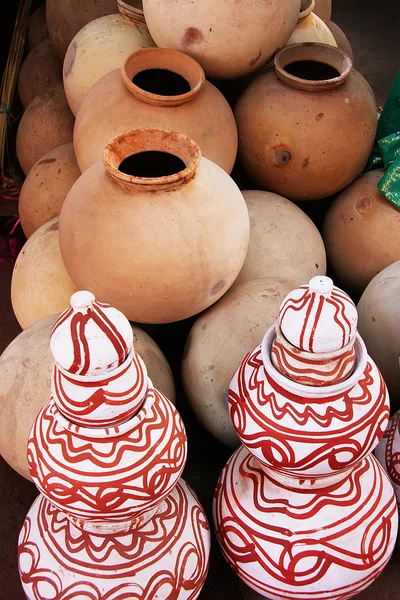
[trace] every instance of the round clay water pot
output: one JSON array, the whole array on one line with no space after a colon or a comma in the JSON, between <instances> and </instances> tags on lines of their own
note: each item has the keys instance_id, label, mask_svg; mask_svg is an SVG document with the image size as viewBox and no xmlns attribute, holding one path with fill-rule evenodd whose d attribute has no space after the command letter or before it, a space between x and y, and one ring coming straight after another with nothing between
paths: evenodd
<instances>
[{"instance_id":1,"label":"round clay water pot","mask_svg":"<svg viewBox=\"0 0 400 600\"><path fill-rule=\"evenodd\" d=\"M338 25L331 21L329 23L329 28L335 39L337 44L337 47L349 55L352 61L354 66L354 55L349 41L347 37L343 31Z\"/></svg>"},{"instance_id":2,"label":"round clay water pot","mask_svg":"<svg viewBox=\"0 0 400 600\"><path fill-rule=\"evenodd\" d=\"M158 46L180 50L189 54L199 61L209 77L222 78L236 78L256 70L268 62L275 52L287 42L295 26L300 12L300 0L273 0L269 2L243 2L232 4L231 0L191 2L190 0L180 0L171 4L162 0L143 0L143 8L150 33Z\"/></svg>"},{"instance_id":3,"label":"round clay water pot","mask_svg":"<svg viewBox=\"0 0 400 600\"><path fill-rule=\"evenodd\" d=\"M315 5L315 0L301 0L301 10L297 24L285 46L297 43L308 42L316 42L331 45L336 47L337 45L334 37L327 24L318 16L313 12Z\"/></svg>"},{"instance_id":4,"label":"round clay water pot","mask_svg":"<svg viewBox=\"0 0 400 600\"><path fill-rule=\"evenodd\" d=\"M267 328L276 321L281 303L290 290L299 285L296 280L280 278L265 278L234 285L219 302L200 315L193 326L186 343L182 365L182 379L189 402L198 419L207 430L221 442L233 448L238 447L240 442L231 421L227 405L227 395L230 382L243 357L261 342Z\"/></svg>"},{"instance_id":5,"label":"round clay water pot","mask_svg":"<svg viewBox=\"0 0 400 600\"><path fill-rule=\"evenodd\" d=\"M63 60L69 45L74 37L87 23L105 15L115 13L117 7L116 0L75 0L46 0L46 17L49 34L49 36L56 51L61 60Z\"/></svg>"},{"instance_id":6,"label":"round clay water pot","mask_svg":"<svg viewBox=\"0 0 400 600\"><path fill-rule=\"evenodd\" d=\"M313 9L316 15L322 19L325 23L329 23L330 19L331 19L332 7L332 0L315 0L315 5L314 9Z\"/></svg>"},{"instance_id":7,"label":"round clay water pot","mask_svg":"<svg viewBox=\"0 0 400 600\"><path fill-rule=\"evenodd\" d=\"M86 94L93 85L106 74L120 67L122 62L132 53L142 48L150 47L155 45L147 29L142 11L135 11L132 6L131 12L125 11L125 15L115 14L104 16L89 23L77 33L68 48L64 61L63 75L65 93L72 112L76 115Z\"/></svg>"},{"instance_id":8,"label":"round clay water pot","mask_svg":"<svg viewBox=\"0 0 400 600\"><path fill-rule=\"evenodd\" d=\"M268 277L285 277L306 283L315 275L326 275L326 259L324 243L317 228L309 217L297 206L282 196L269 192L251 190L242 192L249 212L250 222L250 243L245 262L239 275L234 285L246 281Z\"/></svg>"},{"instance_id":9,"label":"round clay water pot","mask_svg":"<svg viewBox=\"0 0 400 600\"><path fill-rule=\"evenodd\" d=\"M230 173L235 162L237 150L237 128L231 108L219 90L205 79L204 71L194 59L178 51L155 48L147 48L132 54L119 69L104 76L88 92L77 115L74 133L74 145L78 163L82 172L99 160L106 145L116 136L136 128L150 128L169 129L189 136L199 145L204 157L211 160Z\"/></svg>"},{"instance_id":10,"label":"round clay water pot","mask_svg":"<svg viewBox=\"0 0 400 600\"><path fill-rule=\"evenodd\" d=\"M357 307L359 316L358 325L359 331L365 342L369 353L377 364L384 378L389 390L392 409L400 407L400 368L399 364L400 348L400 309L398 300L400 295L400 259L384 269L371 280L361 297ZM385 239L389 240L390 232ZM370 246L373 247L373 239Z\"/></svg>"},{"instance_id":11,"label":"round clay water pot","mask_svg":"<svg viewBox=\"0 0 400 600\"><path fill-rule=\"evenodd\" d=\"M386 267L400 259L400 213L391 202L384 197L377 186L384 173L382 169L377 169L361 176L335 199L327 213L323 228L323 235L329 262L339 281L343 282L344 286L356 294L361 294L373 277Z\"/></svg>"},{"instance_id":12,"label":"round clay water pot","mask_svg":"<svg viewBox=\"0 0 400 600\"><path fill-rule=\"evenodd\" d=\"M261 73L239 99L235 112L239 135L239 156L250 177L259 183L261 187L281 194L292 200L314 200L332 195L351 183L360 174L366 163L373 145L377 126L377 117L375 99L371 88L364 78L352 68L350 58L338 48L323 44L306 43L288 46L279 51L275 57L275 69Z\"/></svg>"},{"instance_id":13,"label":"round clay water pot","mask_svg":"<svg viewBox=\"0 0 400 600\"><path fill-rule=\"evenodd\" d=\"M46 19L46 6L47 5L43 4L36 9L32 14L29 20L28 24L26 41L28 49L31 50L37 46L47 38L48 38L48 31Z\"/></svg>"},{"instance_id":14,"label":"round clay water pot","mask_svg":"<svg viewBox=\"0 0 400 600\"><path fill-rule=\"evenodd\" d=\"M74 117L69 108L62 85L59 85L49 89L34 98L25 111L22 117L18 128L16 142L16 150L18 159L23 172L27 175L35 163L49 151L61 145L71 142L73 138Z\"/></svg>"},{"instance_id":15,"label":"round clay water pot","mask_svg":"<svg viewBox=\"0 0 400 600\"><path fill-rule=\"evenodd\" d=\"M47 38L33 49L27 56L22 65L18 81L18 92L22 103L25 109L34 98L44 92L49 88L62 83L62 65L60 60L54 50L49 39Z\"/></svg>"},{"instance_id":16,"label":"round clay water pot","mask_svg":"<svg viewBox=\"0 0 400 600\"><path fill-rule=\"evenodd\" d=\"M39 227L58 216L65 198L72 186L81 174L76 161L72 142L53 149L45 155L33 166L24 182L19 196L18 211L24 233L28 239Z\"/></svg>"},{"instance_id":17,"label":"round clay water pot","mask_svg":"<svg viewBox=\"0 0 400 600\"><path fill-rule=\"evenodd\" d=\"M14 267L11 284L11 299L14 312L21 327L26 329L38 321L48 316L69 308L69 301L71 296L77 289L67 273L60 254L59 245L58 218L55 218L38 229L28 240L19 254Z\"/></svg>"}]
</instances>

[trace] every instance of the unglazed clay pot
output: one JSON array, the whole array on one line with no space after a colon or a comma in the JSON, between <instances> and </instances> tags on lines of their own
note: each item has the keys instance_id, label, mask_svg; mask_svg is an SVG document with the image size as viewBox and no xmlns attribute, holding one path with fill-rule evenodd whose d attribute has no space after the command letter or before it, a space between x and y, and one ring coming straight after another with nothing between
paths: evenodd
<instances>
[{"instance_id":1,"label":"unglazed clay pot","mask_svg":"<svg viewBox=\"0 0 400 600\"><path fill-rule=\"evenodd\" d=\"M50 39L60 59L63 60L68 47L75 35L88 23L93 20L106 15L115 13L117 4L115 0L46 0L46 17Z\"/></svg>"},{"instance_id":2,"label":"unglazed clay pot","mask_svg":"<svg viewBox=\"0 0 400 600\"><path fill-rule=\"evenodd\" d=\"M400 345L400 309L398 300L400 296L400 261L397 261L384 269L372 279L366 288L357 306L359 315L359 329L367 346L369 353L376 362L384 377L389 390L392 406L400 408L400 369L399 365ZM389 233L385 238L388 243L391 239ZM372 238L370 250L374 249L374 242Z\"/></svg>"},{"instance_id":3,"label":"unglazed clay pot","mask_svg":"<svg viewBox=\"0 0 400 600\"><path fill-rule=\"evenodd\" d=\"M235 161L237 150L237 129L232 110L219 90L205 79L204 71L198 63L185 54L172 50L149 48L134 53L123 64L121 70L116 70L102 77L91 89L86 96L77 115L74 133L74 145L78 163L82 172L101 158L105 146L116 136L136 128L151 128L168 129L189 135L199 146L204 157L211 160L230 173Z\"/></svg>"},{"instance_id":4,"label":"unglazed clay pot","mask_svg":"<svg viewBox=\"0 0 400 600\"><path fill-rule=\"evenodd\" d=\"M391 419L385 434L378 445L375 449L374 453L383 468L386 472L393 486L396 496L398 505L400 509L400 410L391 417Z\"/></svg>"},{"instance_id":5,"label":"unglazed clay pot","mask_svg":"<svg viewBox=\"0 0 400 600\"><path fill-rule=\"evenodd\" d=\"M287 46L292 44L306 42L316 42L335 46L338 46L333 35L328 26L322 19L313 12L315 4L315 0L301 0L301 10L297 24L286 44Z\"/></svg>"},{"instance_id":6,"label":"unglazed clay pot","mask_svg":"<svg viewBox=\"0 0 400 600\"><path fill-rule=\"evenodd\" d=\"M265 332L275 321L278 315L280 305L289 291L298 284L295 280L279 278L269 278L249 281L233 286L220 301L199 316L192 328L186 343L182 367L182 375L185 391L191 406L197 417L204 427L221 442L233 448L237 448L240 442L230 419L227 404L227 394L230 381L241 358L260 342Z\"/></svg>"},{"instance_id":7,"label":"unglazed clay pot","mask_svg":"<svg viewBox=\"0 0 400 600\"><path fill-rule=\"evenodd\" d=\"M72 186L81 174L76 161L72 142L53 149L45 155L33 166L23 184L19 197L18 210L22 227L28 239L37 229L52 219L58 216L65 198Z\"/></svg>"},{"instance_id":8,"label":"unglazed clay pot","mask_svg":"<svg viewBox=\"0 0 400 600\"><path fill-rule=\"evenodd\" d=\"M75 36L68 49L64 61L63 75L65 93L72 112L76 115L86 94L93 85L106 74L120 67L122 63L128 56L137 50L155 45L149 33L144 20L143 11L136 10L126 4L126 9L123 14L114 14L99 18L89 23Z\"/></svg>"},{"instance_id":9,"label":"unglazed clay pot","mask_svg":"<svg viewBox=\"0 0 400 600\"><path fill-rule=\"evenodd\" d=\"M69 108L62 85L59 85L49 89L34 98L25 111L22 117L18 128L16 142L16 150L18 159L23 172L27 175L35 163L48 152L58 146L71 142L73 138L74 117Z\"/></svg>"},{"instance_id":10,"label":"unglazed clay pot","mask_svg":"<svg viewBox=\"0 0 400 600\"><path fill-rule=\"evenodd\" d=\"M46 19L46 6L47 5L43 4L36 9L31 16L28 23L27 34L26 40L28 49L31 50L37 46L47 38L48 38L48 31Z\"/></svg>"},{"instance_id":11,"label":"unglazed clay pot","mask_svg":"<svg viewBox=\"0 0 400 600\"><path fill-rule=\"evenodd\" d=\"M275 52L286 43L296 24L300 10L300 0L273 0L269 2L244 2L236 3L233 9L231 0L224 0L217 2L213 0L204 0L195 3L188 0L180 0L172 4L161 0L143 0L143 8L150 33L158 46L180 50L189 54L199 61L209 77L222 78L236 78L256 70L268 62Z\"/></svg>"},{"instance_id":12,"label":"unglazed clay pot","mask_svg":"<svg viewBox=\"0 0 400 600\"><path fill-rule=\"evenodd\" d=\"M239 134L239 154L248 174L264 188L281 194L292 200L313 200L329 196L339 191L349 184L360 174L366 163L373 145L376 131L377 119L375 99L371 88L362 76L352 68L350 58L336 47L320 44L299 44L285 47L275 55L275 69L260 74L240 98L235 110Z\"/></svg>"},{"instance_id":13,"label":"unglazed clay pot","mask_svg":"<svg viewBox=\"0 0 400 600\"><path fill-rule=\"evenodd\" d=\"M14 267L11 284L11 299L14 312L21 327L25 329L42 319L59 312L68 306L70 296L77 289L68 274L63 263L59 247L58 219L55 218L38 229L28 240L19 254Z\"/></svg>"},{"instance_id":14,"label":"unglazed clay pot","mask_svg":"<svg viewBox=\"0 0 400 600\"><path fill-rule=\"evenodd\" d=\"M270 277L285 277L298 281L306 282L316 274L326 275L326 259L324 243L318 230L309 217L297 206L282 196L269 192L252 190L242 192L249 212L250 222L250 243L245 262L235 284L255 279Z\"/></svg>"},{"instance_id":15,"label":"unglazed clay pot","mask_svg":"<svg viewBox=\"0 0 400 600\"><path fill-rule=\"evenodd\" d=\"M18 81L18 92L22 105L26 108L34 98L55 85L62 84L62 65L60 60L54 50L49 39L47 38L33 49L28 55L22 65Z\"/></svg>"},{"instance_id":16,"label":"unglazed clay pot","mask_svg":"<svg viewBox=\"0 0 400 600\"><path fill-rule=\"evenodd\" d=\"M338 279L352 292L360 294L377 273L400 258L400 213L394 205L386 199L376 186L384 174L384 170L378 169L363 175L337 197L329 208L324 222L323 235L330 264Z\"/></svg>"},{"instance_id":17,"label":"unglazed clay pot","mask_svg":"<svg viewBox=\"0 0 400 600\"><path fill-rule=\"evenodd\" d=\"M336 24L334 22L330 21L328 26L334 37L336 41L338 48L345 52L345 53L349 55L354 65L354 57L352 49L349 41L347 37L341 28Z\"/></svg>"},{"instance_id":18,"label":"unglazed clay pot","mask_svg":"<svg viewBox=\"0 0 400 600\"><path fill-rule=\"evenodd\" d=\"M325 23L329 23L329 22L331 18L332 8L332 0L315 0L315 5L314 10L315 14L319 16Z\"/></svg>"},{"instance_id":19,"label":"unglazed clay pot","mask_svg":"<svg viewBox=\"0 0 400 600\"><path fill-rule=\"evenodd\" d=\"M243 265L249 241L249 217L242 194L232 179L218 166L202 156L196 143L184 135L169 131L143 129L124 134L114 139L105 149L103 159L82 174L67 196L60 215L60 247L67 271L79 287L92 290L99 297L119 308L132 321L147 323L165 323L184 319L203 310L218 300L230 287Z\"/></svg>"}]
</instances>

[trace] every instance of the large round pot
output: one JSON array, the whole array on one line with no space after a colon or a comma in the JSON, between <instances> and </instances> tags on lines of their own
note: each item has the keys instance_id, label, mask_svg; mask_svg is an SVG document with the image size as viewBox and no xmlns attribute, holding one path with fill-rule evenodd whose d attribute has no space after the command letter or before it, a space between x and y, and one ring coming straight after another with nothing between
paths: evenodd
<instances>
[{"instance_id":1,"label":"large round pot","mask_svg":"<svg viewBox=\"0 0 400 600\"><path fill-rule=\"evenodd\" d=\"M27 30L27 34L26 41L28 49L31 50L45 40L48 36L48 31L46 19L46 6L47 5L43 4L36 9L32 14L29 20Z\"/></svg>"},{"instance_id":2,"label":"large round pot","mask_svg":"<svg viewBox=\"0 0 400 600\"><path fill-rule=\"evenodd\" d=\"M103 159L84 172L72 188L65 201L60 215L60 247L67 270L79 288L88 289L123 312L130 320L147 323L164 323L184 319L203 310L218 300L235 280L244 262L249 240L249 217L242 194L231 178L215 164L203 157L197 144L184 135L168 130L133 130L116 138L105 149Z\"/></svg>"},{"instance_id":3,"label":"large round pot","mask_svg":"<svg viewBox=\"0 0 400 600\"><path fill-rule=\"evenodd\" d=\"M60 60L54 50L49 39L47 38L33 49L27 56L22 65L18 80L18 92L22 105L26 108L34 98L44 92L49 88L62 83L62 65Z\"/></svg>"},{"instance_id":4,"label":"large round pot","mask_svg":"<svg viewBox=\"0 0 400 600\"><path fill-rule=\"evenodd\" d=\"M198 63L185 54L172 50L149 48L133 53L120 68L102 77L91 89L86 96L77 115L74 133L74 145L78 163L82 172L101 158L104 148L111 139L118 135L136 128L151 128L168 129L189 135L199 146L204 157L210 159L228 172L232 171L237 151L237 129L232 110L219 90L205 79L204 71Z\"/></svg>"},{"instance_id":5,"label":"large round pot","mask_svg":"<svg viewBox=\"0 0 400 600\"><path fill-rule=\"evenodd\" d=\"M360 174L366 163L373 145L377 126L377 115L374 95L368 83L358 72L352 69L350 58L336 47L320 44L299 44L285 47L275 56L275 69L261 74L247 89L240 98L235 111L239 134L239 155L250 176L264 188L281 194L292 200L312 200L327 197L339 191L349 184Z\"/></svg>"},{"instance_id":6,"label":"large round pot","mask_svg":"<svg viewBox=\"0 0 400 600\"><path fill-rule=\"evenodd\" d=\"M335 39L327 24L314 12L315 0L301 0L301 10L297 24L286 44L287 46L292 44L306 42L316 42L330 45L337 46Z\"/></svg>"},{"instance_id":7,"label":"large round pot","mask_svg":"<svg viewBox=\"0 0 400 600\"><path fill-rule=\"evenodd\" d=\"M338 48L339 48L343 51L350 56L350 57L354 66L354 57L352 49L349 41L347 37L343 31L338 25L331 21L329 23L329 28L335 39Z\"/></svg>"},{"instance_id":8,"label":"large round pot","mask_svg":"<svg viewBox=\"0 0 400 600\"><path fill-rule=\"evenodd\" d=\"M300 0L273 0L269 2L243 2L232 4L231 0L224 0L217 2L213 0L204 0L195 3L189 0L181 0L171 3L160 0L143 0L143 6L146 19L151 35L158 46L180 50L189 54L199 61L209 77L222 78L235 78L257 70L271 58L276 51L286 43L296 24L300 10Z\"/></svg>"},{"instance_id":9,"label":"large round pot","mask_svg":"<svg viewBox=\"0 0 400 600\"><path fill-rule=\"evenodd\" d=\"M319 16L325 23L329 23L330 19L331 19L332 7L332 0L315 0L315 6L314 10L315 14Z\"/></svg>"}]
</instances>

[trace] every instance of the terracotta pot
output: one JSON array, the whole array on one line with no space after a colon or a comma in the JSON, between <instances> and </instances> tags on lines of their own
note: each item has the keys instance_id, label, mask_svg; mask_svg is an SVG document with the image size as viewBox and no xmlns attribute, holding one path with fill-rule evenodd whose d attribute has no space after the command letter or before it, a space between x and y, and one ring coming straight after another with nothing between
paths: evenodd
<instances>
[{"instance_id":1,"label":"terracotta pot","mask_svg":"<svg viewBox=\"0 0 400 600\"><path fill-rule=\"evenodd\" d=\"M301 10L298 22L289 39L285 46L297 43L308 42L314 42L337 46L337 44L333 35L328 26L322 19L313 12L315 5L315 0L301 0Z\"/></svg>"},{"instance_id":2,"label":"terracotta pot","mask_svg":"<svg viewBox=\"0 0 400 600\"><path fill-rule=\"evenodd\" d=\"M315 6L314 10L315 14L319 16L325 23L329 23L330 19L331 19L332 7L332 0L315 0Z\"/></svg>"},{"instance_id":3,"label":"terracotta pot","mask_svg":"<svg viewBox=\"0 0 400 600\"><path fill-rule=\"evenodd\" d=\"M89 91L78 113L74 133L74 145L78 163L82 172L101 158L104 148L111 139L118 135L136 128L151 128L168 129L188 135L199 145L203 155L220 166L229 173L233 168L237 151L237 129L232 110L219 90L205 79L204 72L198 63L188 56L173 50L151 48L138 51L127 59L120 70L116 70L101 78ZM166 76L161 78L159 72L161 68Z\"/></svg>"},{"instance_id":4,"label":"terracotta pot","mask_svg":"<svg viewBox=\"0 0 400 600\"><path fill-rule=\"evenodd\" d=\"M77 33L70 45L65 56L63 73L65 93L72 112L76 115L86 94L93 85L106 74L120 67L122 62L132 53L142 48L150 47L155 45L147 29L142 11L135 11L132 6L131 11L125 10L124 15L117 14L107 15L89 23Z\"/></svg>"},{"instance_id":5,"label":"terracotta pot","mask_svg":"<svg viewBox=\"0 0 400 600\"><path fill-rule=\"evenodd\" d=\"M282 194L292 200L312 200L327 197L339 191L349 184L360 174L366 163L374 142L377 123L375 98L369 85L359 73L352 69L350 58L337 48L321 44L299 44L283 48L275 57L275 70L262 73L247 89L241 97L235 111L239 134L239 154L250 176L266 189Z\"/></svg>"},{"instance_id":6,"label":"terracotta pot","mask_svg":"<svg viewBox=\"0 0 400 600\"><path fill-rule=\"evenodd\" d=\"M400 445L400 410L392 416L384 436L374 451L375 455L387 474L393 486L396 496L398 505L400 508L400 471L399 467Z\"/></svg>"},{"instance_id":7,"label":"terracotta pot","mask_svg":"<svg viewBox=\"0 0 400 600\"><path fill-rule=\"evenodd\" d=\"M349 41L347 37L343 31L338 25L331 21L329 23L329 28L333 35L339 48L340 49L350 56L350 57L354 66L354 57L352 49Z\"/></svg>"},{"instance_id":8,"label":"terracotta pot","mask_svg":"<svg viewBox=\"0 0 400 600\"><path fill-rule=\"evenodd\" d=\"M77 288L70 278L64 266L59 249L58 220L57 218L50 221L38 229L29 239L18 256L14 268L11 284L11 299L14 312L21 327L25 329L44 318L59 312L68 307L71 294L75 292Z\"/></svg>"},{"instance_id":9,"label":"terracotta pot","mask_svg":"<svg viewBox=\"0 0 400 600\"><path fill-rule=\"evenodd\" d=\"M29 104L22 117L17 131L16 150L18 159L23 172L27 175L36 162L48 152L61 145L72 142L73 134L74 118L68 106L62 85L48 89L39 95Z\"/></svg>"},{"instance_id":10,"label":"terracotta pot","mask_svg":"<svg viewBox=\"0 0 400 600\"><path fill-rule=\"evenodd\" d=\"M377 273L400 258L400 212L383 195L377 187L377 184L384 174L384 170L378 169L363 175L337 197L329 209L324 222L323 233L328 259L339 280L350 290L356 294L360 294Z\"/></svg>"},{"instance_id":11,"label":"terracotta pot","mask_svg":"<svg viewBox=\"0 0 400 600\"><path fill-rule=\"evenodd\" d=\"M376 362L384 377L389 390L392 407L400 407L400 369L399 365L400 347L400 326L398 300L400 293L400 261L397 261L384 269L372 279L366 288L357 306L359 315L359 330L367 346L369 353ZM390 231L384 235L386 240L390 240ZM374 249L374 242L372 238L370 249Z\"/></svg>"},{"instance_id":12,"label":"terracotta pot","mask_svg":"<svg viewBox=\"0 0 400 600\"><path fill-rule=\"evenodd\" d=\"M251 2L237 3L233 9L231 0L223 0L217 3L213 0L205 0L195 3L184 0L171 4L160 0L144 0L143 5L146 21L153 39L159 47L173 48L188 53L200 63L209 77L222 78L236 78L256 70L269 61L275 52L286 43L296 24L300 10L300 0L273 0L269 2Z\"/></svg>"},{"instance_id":13,"label":"terracotta pot","mask_svg":"<svg viewBox=\"0 0 400 600\"><path fill-rule=\"evenodd\" d=\"M240 442L232 424L227 407L227 394L230 382L239 362L254 346L260 342L265 332L276 320L281 302L290 290L297 285L296 280L277 278L267 278L245 282L233 286L218 303L199 316L192 328L186 344L182 366L182 378L186 394L193 410L202 425L221 442L233 448L239 447Z\"/></svg>"},{"instance_id":14,"label":"terracotta pot","mask_svg":"<svg viewBox=\"0 0 400 600\"><path fill-rule=\"evenodd\" d=\"M112 14L116 12L116 0L86 0L83 2L80 0L46 0L46 17L49 34L52 43L60 59L63 60L69 45L76 34L88 23L93 20L108 14Z\"/></svg>"},{"instance_id":15,"label":"terracotta pot","mask_svg":"<svg viewBox=\"0 0 400 600\"><path fill-rule=\"evenodd\" d=\"M18 92L22 105L26 108L34 98L54 86L62 83L62 65L51 44L50 40L46 39L38 45L31 51L23 62L18 80Z\"/></svg>"},{"instance_id":16,"label":"terracotta pot","mask_svg":"<svg viewBox=\"0 0 400 600\"><path fill-rule=\"evenodd\" d=\"M70 189L81 174L76 161L72 142L55 148L42 157L32 168L24 182L19 196L18 211L24 233L28 239L38 228L59 215L64 200Z\"/></svg>"},{"instance_id":17,"label":"terracotta pot","mask_svg":"<svg viewBox=\"0 0 400 600\"><path fill-rule=\"evenodd\" d=\"M47 5L43 4L36 9L31 16L28 23L27 34L26 40L28 49L31 50L37 46L47 38L48 38L48 31L46 19L46 6Z\"/></svg>"},{"instance_id":18,"label":"terracotta pot","mask_svg":"<svg viewBox=\"0 0 400 600\"><path fill-rule=\"evenodd\" d=\"M270 277L279 277L290 278L304 283L317 274L326 275L326 259L324 243L318 230L309 217L297 206L282 196L269 192L251 190L242 192L249 212L250 222L250 243L245 262L235 284L255 279Z\"/></svg>"}]
</instances>

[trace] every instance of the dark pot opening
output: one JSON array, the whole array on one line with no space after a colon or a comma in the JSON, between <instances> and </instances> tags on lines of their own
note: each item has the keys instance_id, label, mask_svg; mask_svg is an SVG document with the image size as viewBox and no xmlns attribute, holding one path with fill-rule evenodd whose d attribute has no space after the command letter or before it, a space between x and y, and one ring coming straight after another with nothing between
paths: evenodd
<instances>
[{"instance_id":1,"label":"dark pot opening","mask_svg":"<svg viewBox=\"0 0 400 600\"><path fill-rule=\"evenodd\" d=\"M132 83L147 92L162 96L178 96L190 92L191 88L190 84L183 76L168 69L155 68L151 68L142 71L133 76Z\"/></svg>"},{"instance_id":2,"label":"dark pot opening","mask_svg":"<svg viewBox=\"0 0 400 600\"><path fill-rule=\"evenodd\" d=\"M182 159L175 155L167 152L157 151L145 151L130 155L121 162L118 169L121 172L134 177L149 178L156 178L168 176L176 174L185 169L186 165Z\"/></svg>"},{"instance_id":3,"label":"dark pot opening","mask_svg":"<svg viewBox=\"0 0 400 600\"><path fill-rule=\"evenodd\" d=\"M311 60L301 60L287 64L284 68L285 71L291 75L298 78L310 81L324 81L336 78L340 76L340 73L337 69L330 65L325 63Z\"/></svg>"}]
</instances>

